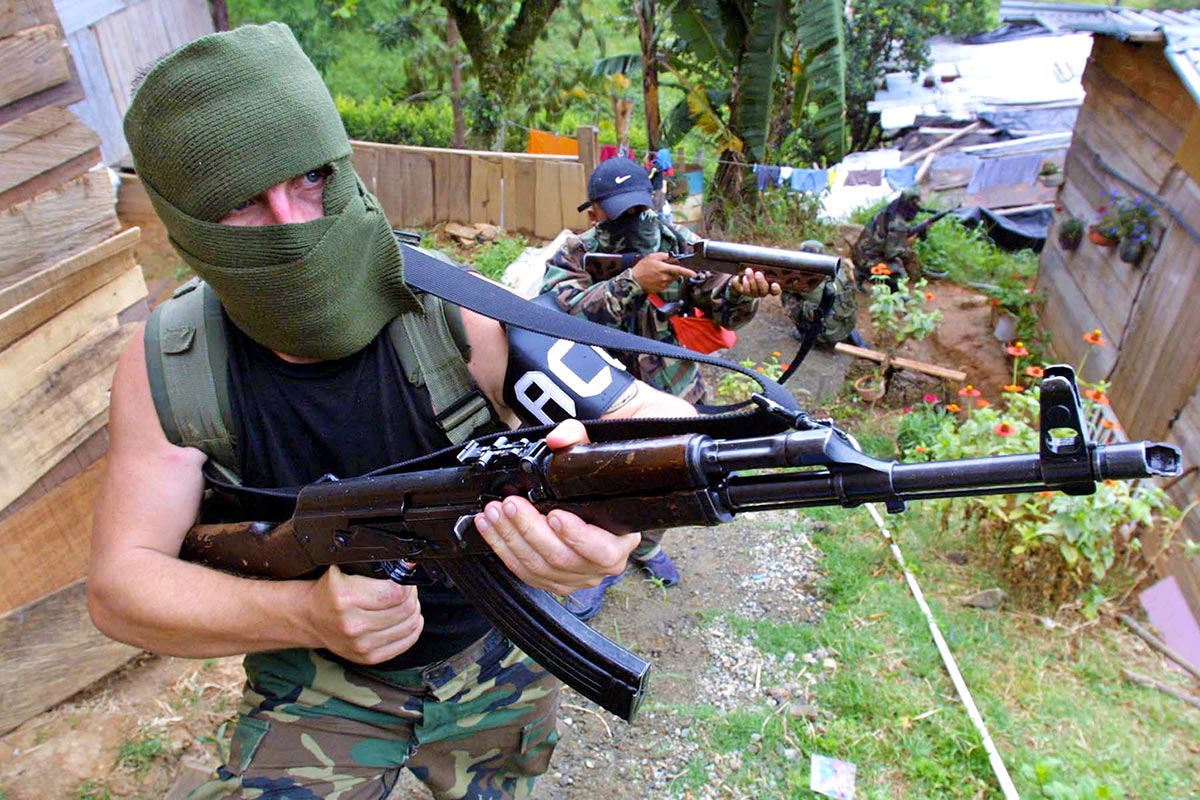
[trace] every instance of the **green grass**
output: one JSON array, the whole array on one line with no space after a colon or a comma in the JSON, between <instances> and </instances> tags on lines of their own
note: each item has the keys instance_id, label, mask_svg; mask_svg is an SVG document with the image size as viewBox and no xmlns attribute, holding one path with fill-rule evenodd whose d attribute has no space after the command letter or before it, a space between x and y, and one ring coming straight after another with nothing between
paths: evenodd
<instances>
[{"instance_id":1,"label":"green grass","mask_svg":"<svg viewBox=\"0 0 1200 800\"><path fill-rule=\"evenodd\" d=\"M808 788L808 755L818 753L856 763L858 798L973 798L1001 796L987 756L943 666L924 619L889 552L862 510L819 509L829 528L816 536L827 574L820 587L829 609L818 625L722 617L737 635L751 635L759 648L778 657L826 648L836 653L838 668L817 686L817 705L824 715L814 724L791 720L765 704L727 714L689 708L703 741L716 758L741 758L740 769L725 781L740 796L795 798L817 797ZM1120 667L1131 666L1171 680L1152 664L1139 667L1130 636L1115 628L1096 625L1047 629L1033 616L1010 611L986 612L962 606L957 598L997 583L976 563L958 567L943 556L956 549L976 559L964 535L939 529L941 517L931 508L915 508L889 521L1022 797L1098 798L1103 797L1196 798L1196 775L1200 773L1194 710L1176 700L1122 681ZM703 765L697 763L675 782L678 793L704 784Z\"/></svg>"}]
</instances>

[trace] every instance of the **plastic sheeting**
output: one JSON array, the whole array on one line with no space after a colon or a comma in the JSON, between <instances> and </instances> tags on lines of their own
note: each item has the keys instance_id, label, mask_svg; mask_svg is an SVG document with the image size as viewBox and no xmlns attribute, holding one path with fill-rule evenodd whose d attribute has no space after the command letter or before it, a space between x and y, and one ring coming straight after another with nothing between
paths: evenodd
<instances>
[{"instance_id":1,"label":"plastic sheeting","mask_svg":"<svg viewBox=\"0 0 1200 800\"><path fill-rule=\"evenodd\" d=\"M953 214L967 227L981 226L988 237L996 246L1008 251L1014 251L1029 249L1040 253L1045 243L1052 216L1051 209L1030 210L1004 215L1000 215L984 207L975 206L961 209Z\"/></svg>"}]
</instances>

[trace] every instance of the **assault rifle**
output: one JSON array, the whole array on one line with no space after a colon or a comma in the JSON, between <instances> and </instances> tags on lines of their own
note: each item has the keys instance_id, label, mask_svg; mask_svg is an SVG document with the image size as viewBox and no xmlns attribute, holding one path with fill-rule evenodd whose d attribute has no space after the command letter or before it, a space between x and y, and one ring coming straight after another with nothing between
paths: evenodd
<instances>
[{"instance_id":1,"label":"assault rifle","mask_svg":"<svg viewBox=\"0 0 1200 800\"><path fill-rule=\"evenodd\" d=\"M909 239L922 236L937 222L946 216L958 210L960 206L955 207L938 212L926 219L909 227L907 234ZM924 210L933 210L931 209L921 209Z\"/></svg>"},{"instance_id":2,"label":"assault rifle","mask_svg":"<svg viewBox=\"0 0 1200 800\"><path fill-rule=\"evenodd\" d=\"M831 424L789 414L793 426L782 433L722 440L696 433L585 444L552 453L543 440L498 438L466 443L451 465L433 469L313 483L300 490L293 517L281 523L251 522L194 526L183 543L182 558L245 575L284 579L311 576L330 565L373 564L376 574L409 583L419 582L414 565L431 566L448 578L506 636L555 676L621 718L631 720L646 690L650 664L597 633L569 613L552 594L526 586L507 569L474 529L473 517L489 501L517 493L528 497L540 510L565 509L613 532L723 523L746 511L880 502L895 514L910 500L1054 490L1080 495L1093 493L1096 481L1178 475L1181 453L1171 445L1144 441L1104 445L1089 441L1071 367L1046 368L1040 395L1040 452L907 464L882 461L862 453L853 439ZM777 406L765 410L780 417L790 413ZM759 396L760 406L774 403Z\"/></svg>"},{"instance_id":3,"label":"assault rifle","mask_svg":"<svg viewBox=\"0 0 1200 800\"><path fill-rule=\"evenodd\" d=\"M674 261L699 273L712 272L740 275L749 267L764 274L768 281L778 283L784 291L807 292L837 274L841 259L836 256L704 239L694 243L692 253L671 254ZM640 257L636 254L587 253L584 257L584 268L600 280L607 280L635 264Z\"/></svg>"}]
</instances>

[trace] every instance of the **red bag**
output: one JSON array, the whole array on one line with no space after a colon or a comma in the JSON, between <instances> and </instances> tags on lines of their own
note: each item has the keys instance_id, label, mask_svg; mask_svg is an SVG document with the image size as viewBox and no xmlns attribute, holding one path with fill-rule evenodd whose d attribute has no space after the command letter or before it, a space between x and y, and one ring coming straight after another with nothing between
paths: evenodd
<instances>
[{"instance_id":1,"label":"red bag","mask_svg":"<svg viewBox=\"0 0 1200 800\"><path fill-rule=\"evenodd\" d=\"M699 308L692 308L692 316L671 315L670 322L676 336L683 347L701 353L707 354L722 349L733 347L737 341L737 333L733 330L718 325ZM665 303L658 294L651 294L647 296L655 308L661 308Z\"/></svg>"}]
</instances>

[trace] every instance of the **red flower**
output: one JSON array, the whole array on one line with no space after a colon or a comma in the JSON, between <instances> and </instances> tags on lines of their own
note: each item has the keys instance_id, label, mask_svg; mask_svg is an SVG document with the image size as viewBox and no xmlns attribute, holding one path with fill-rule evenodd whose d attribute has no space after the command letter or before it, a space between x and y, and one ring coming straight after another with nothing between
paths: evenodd
<instances>
[{"instance_id":1,"label":"red flower","mask_svg":"<svg viewBox=\"0 0 1200 800\"><path fill-rule=\"evenodd\" d=\"M995 426L993 430L998 436L1005 437L1013 435L1017 432L1015 427L1006 421Z\"/></svg>"},{"instance_id":2,"label":"red flower","mask_svg":"<svg viewBox=\"0 0 1200 800\"><path fill-rule=\"evenodd\" d=\"M1088 333L1085 333L1082 338L1086 342L1091 345L1103 347L1108 343L1103 337L1100 329L1096 329Z\"/></svg>"},{"instance_id":3,"label":"red flower","mask_svg":"<svg viewBox=\"0 0 1200 800\"><path fill-rule=\"evenodd\" d=\"M983 393L974 387L970 383L958 391L958 396L963 397L980 397Z\"/></svg>"},{"instance_id":4,"label":"red flower","mask_svg":"<svg viewBox=\"0 0 1200 800\"><path fill-rule=\"evenodd\" d=\"M923 396L923 400L925 403L932 404L937 403L939 399L938 395L930 393Z\"/></svg>"},{"instance_id":5,"label":"red flower","mask_svg":"<svg viewBox=\"0 0 1200 800\"><path fill-rule=\"evenodd\" d=\"M1006 353L1015 357L1021 357L1029 355L1029 352L1022 342L1018 341L1011 345L1005 348Z\"/></svg>"},{"instance_id":6,"label":"red flower","mask_svg":"<svg viewBox=\"0 0 1200 800\"><path fill-rule=\"evenodd\" d=\"M985 399L981 398L976 401L976 406L981 409L990 407L991 403Z\"/></svg>"},{"instance_id":7,"label":"red flower","mask_svg":"<svg viewBox=\"0 0 1200 800\"><path fill-rule=\"evenodd\" d=\"M1044 377L1044 369L1039 366L1030 366L1025 368L1024 374L1030 377L1036 378L1040 378Z\"/></svg>"}]
</instances>

